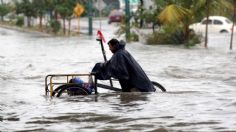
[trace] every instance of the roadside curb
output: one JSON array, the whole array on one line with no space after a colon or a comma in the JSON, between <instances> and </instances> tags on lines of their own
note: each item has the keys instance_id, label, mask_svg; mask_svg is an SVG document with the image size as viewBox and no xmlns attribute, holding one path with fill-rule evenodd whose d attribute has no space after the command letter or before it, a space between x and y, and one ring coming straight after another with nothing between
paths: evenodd
<instances>
[{"instance_id":1,"label":"roadside curb","mask_svg":"<svg viewBox=\"0 0 236 132\"><path fill-rule=\"evenodd\" d=\"M23 28L14 26L11 26L0 24L0 28L3 28L13 30L17 30L15 31L30 33L39 34L43 36L53 36L53 35L42 32L30 30L30 29Z\"/></svg>"}]
</instances>

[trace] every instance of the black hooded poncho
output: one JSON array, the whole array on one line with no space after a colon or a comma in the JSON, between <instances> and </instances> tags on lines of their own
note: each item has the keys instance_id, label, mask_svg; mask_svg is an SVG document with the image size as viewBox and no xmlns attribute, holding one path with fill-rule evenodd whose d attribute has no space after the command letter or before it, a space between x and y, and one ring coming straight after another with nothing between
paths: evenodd
<instances>
[{"instance_id":1,"label":"black hooded poncho","mask_svg":"<svg viewBox=\"0 0 236 132\"><path fill-rule=\"evenodd\" d=\"M111 78L112 77L119 80L123 92L130 92L131 88L135 88L142 92L153 92L156 90L155 89L151 82L141 67L136 61L129 53L129 52L124 49L124 45L119 45L117 50L113 55L110 60L105 63L97 63L91 72L95 72L96 74L97 79L103 80L107 80Z\"/></svg>"}]
</instances>

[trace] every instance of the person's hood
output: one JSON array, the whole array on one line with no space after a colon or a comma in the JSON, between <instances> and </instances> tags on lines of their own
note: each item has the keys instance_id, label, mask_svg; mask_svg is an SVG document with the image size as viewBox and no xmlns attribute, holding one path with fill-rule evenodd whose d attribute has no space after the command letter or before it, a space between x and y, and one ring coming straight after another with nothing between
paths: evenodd
<instances>
[{"instance_id":1,"label":"person's hood","mask_svg":"<svg viewBox=\"0 0 236 132\"><path fill-rule=\"evenodd\" d=\"M118 46L117 45L118 49L125 49L126 42L124 40L120 40Z\"/></svg>"}]
</instances>

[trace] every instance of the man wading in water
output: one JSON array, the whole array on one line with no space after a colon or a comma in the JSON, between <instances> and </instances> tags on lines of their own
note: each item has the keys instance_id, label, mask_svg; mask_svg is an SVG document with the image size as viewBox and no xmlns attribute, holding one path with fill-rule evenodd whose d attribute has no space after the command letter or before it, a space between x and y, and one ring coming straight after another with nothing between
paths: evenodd
<instances>
[{"instance_id":1,"label":"man wading in water","mask_svg":"<svg viewBox=\"0 0 236 132\"><path fill-rule=\"evenodd\" d=\"M92 72L97 73L95 74L97 78L98 79L103 80L107 80L111 78L112 77L119 80L119 82L121 86L123 92L155 92L155 89L156 90L151 82L141 67L137 62L125 48L125 43L124 41L120 41L120 42L116 39L111 39L108 43L110 51L114 54L113 55L110 60L104 63L97 63L92 70Z\"/></svg>"}]
</instances>

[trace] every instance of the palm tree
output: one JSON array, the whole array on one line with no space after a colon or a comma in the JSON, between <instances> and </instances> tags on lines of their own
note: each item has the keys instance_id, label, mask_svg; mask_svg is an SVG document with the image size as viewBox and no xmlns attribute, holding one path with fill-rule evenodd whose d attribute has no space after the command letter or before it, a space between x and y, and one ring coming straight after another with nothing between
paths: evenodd
<instances>
[{"instance_id":1,"label":"palm tree","mask_svg":"<svg viewBox=\"0 0 236 132\"><path fill-rule=\"evenodd\" d=\"M166 6L164 10L160 13L159 17L158 17L160 21L161 22L165 24L183 24L184 30L184 35L185 41L188 41L189 37L189 26L191 22L191 18L192 14L190 10L186 8L179 6L175 4L171 4L167 6Z\"/></svg>"}]
</instances>

